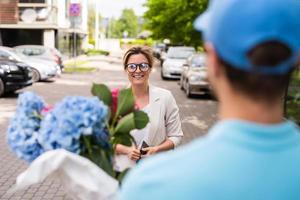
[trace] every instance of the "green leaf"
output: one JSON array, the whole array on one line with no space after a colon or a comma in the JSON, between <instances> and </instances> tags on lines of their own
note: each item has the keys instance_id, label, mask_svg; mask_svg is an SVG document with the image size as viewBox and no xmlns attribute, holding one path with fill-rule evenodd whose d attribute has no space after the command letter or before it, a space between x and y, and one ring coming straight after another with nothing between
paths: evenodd
<instances>
[{"instance_id":1,"label":"green leaf","mask_svg":"<svg viewBox=\"0 0 300 200\"><path fill-rule=\"evenodd\" d=\"M96 96L101 100L107 105L110 106L112 103L112 95L110 90L107 86L103 84L99 84L93 83L92 90L91 88L91 93L95 96Z\"/></svg>"},{"instance_id":2,"label":"green leaf","mask_svg":"<svg viewBox=\"0 0 300 200\"><path fill-rule=\"evenodd\" d=\"M149 117L148 116L145 112L141 111L134 111L134 112L135 128L138 129L142 129L147 125L149 121Z\"/></svg>"},{"instance_id":3,"label":"green leaf","mask_svg":"<svg viewBox=\"0 0 300 200\"><path fill-rule=\"evenodd\" d=\"M121 144L127 146L132 146L133 140L132 136L129 134L121 134L117 135L115 138L114 136L113 143L114 144Z\"/></svg>"},{"instance_id":4,"label":"green leaf","mask_svg":"<svg viewBox=\"0 0 300 200\"><path fill-rule=\"evenodd\" d=\"M120 134L129 134L130 131L136 128L134 116L134 113L129 113L131 114L128 114L119 120L119 121L114 131L115 131L115 134L119 133Z\"/></svg>"},{"instance_id":5,"label":"green leaf","mask_svg":"<svg viewBox=\"0 0 300 200\"><path fill-rule=\"evenodd\" d=\"M123 171L121 172L120 173L117 177L117 178L119 182L119 183L123 183L122 182L125 176L128 172L130 169L128 168Z\"/></svg>"},{"instance_id":6,"label":"green leaf","mask_svg":"<svg viewBox=\"0 0 300 200\"><path fill-rule=\"evenodd\" d=\"M121 115L122 116L128 113L134 109L134 97L131 88L127 89L124 89L119 92L118 100L117 111L117 116Z\"/></svg>"}]
</instances>

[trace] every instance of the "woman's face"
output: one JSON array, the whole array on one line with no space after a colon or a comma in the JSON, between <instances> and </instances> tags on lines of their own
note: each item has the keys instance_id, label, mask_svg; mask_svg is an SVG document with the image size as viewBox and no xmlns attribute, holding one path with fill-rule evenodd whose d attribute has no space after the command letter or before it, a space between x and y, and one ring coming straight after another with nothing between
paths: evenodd
<instances>
[{"instance_id":1,"label":"woman's face","mask_svg":"<svg viewBox=\"0 0 300 200\"><path fill-rule=\"evenodd\" d=\"M131 66L127 66L130 64L143 64L143 66L147 66L144 64L148 64L149 66L149 63L146 57L142 54L134 54L129 57L126 67L126 71L128 75L128 78L132 85L141 85L147 83L148 83L149 75L151 71L150 65L149 68L146 72L146 68L141 66L137 66L136 71L132 72L129 72L129 71L134 71L131 69L134 69L132 66L130 70L127 69ZM143 68L142 70L140 69Z\"/></svg>"}]
</instances>

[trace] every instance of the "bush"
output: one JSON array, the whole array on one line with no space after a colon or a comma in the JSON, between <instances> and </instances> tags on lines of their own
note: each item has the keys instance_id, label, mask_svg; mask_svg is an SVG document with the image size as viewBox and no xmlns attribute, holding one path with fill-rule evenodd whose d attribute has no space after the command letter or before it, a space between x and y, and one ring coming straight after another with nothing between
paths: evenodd
<instances>
[{"instance_id":1,"label":"bush","mask_svg":"<svg viewBox=\"0 0 300 200\"><path fill-rule=\"evenodd\" d=\"M122 45L127 44L135 46L136 45L140 45L153 46L154 42L155 43L153 39L151 38L147 38L149 39L137 39L131 40L127 42L128 41L121 40L120 43Z\"/></svg>"},{"instance_id":2,"label":"bush","mask_svg":"<svg viewBox=\"0 0 300 200\"><path fill-rule=\"evenodd\" d=\"M89 49L85 51L85 54L89 56L96 55L103 55L108 56L109 55L109 51L102 50L96 49Z\"/></svg>"}]
</instances>

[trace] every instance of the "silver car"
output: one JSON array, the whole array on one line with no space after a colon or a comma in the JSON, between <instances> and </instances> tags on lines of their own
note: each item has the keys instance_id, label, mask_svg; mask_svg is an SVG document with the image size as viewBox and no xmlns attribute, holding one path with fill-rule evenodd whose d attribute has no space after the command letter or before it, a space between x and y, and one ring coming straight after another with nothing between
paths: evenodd
<instances>
[{"instance_id":1,"label":"silver car","mask_svg":"<svg viewBox=\"0 0 300 200\"><path fill-rule=\"evenodd\" d=\"M39 58L45 60L49 60L56 63L56 64L60 66L61 70L64 68L62 60L62 55L60 51L55 48L52 48L40 45L20 45L13 48L17 51L17 52L25 55L26 56L34 58Z\"/></svg>"},{"instance_id":2,"label":"silver car","mask_svg":"<svg viewBox=\"0 0 300 200\"><path fill-rule=\"evenodd\" d=\"M161 75L162 79L170 78L175 79L179 79L183 70L183 67L182 67L187 58L191 55L195 53L195 49L192 47L184 47L180 46L182 47L171 47L169 48L167 53L167 57L163 63L161 71Z\"/></svg>"},{"instance_id":3,"label":"silver car","mask_svg":"<svg viewBox=\"0 0 300 200\"><path fill-rule=\"evenodd\" d=\"M0 53L4 56L11 60L13 59L14 60L21 61L29 65L32 69L32 80L35 82L42 80L46 80L54 77L60 74L60 66L55 63L51 61L44 60L36 58L27 57L21 54L18 54L14 49L7 47L0 47Z\"/></svg>"},{"instance_id":4,"label":"silver car","mask_svg":"<svg viewBox=\"0 0 300 200\"><path fill-rule=\"evenodd\" d=\"M185 91L187 97L191 97L193 93L194 94L201 94L210 93L210 86L208 80L206 62L206 55L204 54L194 54L188 58L186 62L183 66L183 71L181 75L180 81L180 85L181 89Z\"/></svg>"}]
</instances>

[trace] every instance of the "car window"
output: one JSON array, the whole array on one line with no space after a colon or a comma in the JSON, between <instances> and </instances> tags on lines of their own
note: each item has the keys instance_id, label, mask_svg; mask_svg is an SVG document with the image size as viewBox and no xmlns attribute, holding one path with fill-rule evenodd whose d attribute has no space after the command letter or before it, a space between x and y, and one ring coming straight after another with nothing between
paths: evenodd
<instances>
[{"instance_id":1,"label":"car window","mask_svg":"<svg viewBox=\"0 0 300 200\"><path fill-rule=\"evenodd\" d=\"M10 56L7 52L0 50L0 58L3 59L9 59Z\"/></svg>"},{"instance_id":2,"label":"car window","mask_svg":"<svg viewBox=\"0 0 300 200\"><path fill-rule=\"evenodd\" d=\"M204 67L206 63L205 57L203 56L197 56L193 57L191 64L191 67Z\"/></svg>"},{"instance_id":3,"label":"car window","mask_svg":"<svg viewBox=\"0 0 300 200\"><path fill-rule=\"evenodd\" d=\"M167 52L167 57L170 58L186 59L187 58L195 52L194 50L190 49L169 49L168 54Z\"/></svg>"},{"instance_id":4,"label":"car window","mask_svg":"<svg viewBox=\"0 0 300 200\"><path fill-rule=\"evenodd\" d=\"M298 68L293 74L288 88L286 97L285 102L285 107L286 117L293 120L299 124L300 124L300 65Z\"/></svg>"},{"instance_id":5,"label":"car window","mask_svg":"<svg viewBox=\"0 0 300 200\"><path fill-rule=\"evenodd\" d=\"M43 54L45 51L46 50L35 48L26 48L22 50L22 53L28 56L35 56Z\"/></svg>"}]
</instances>

